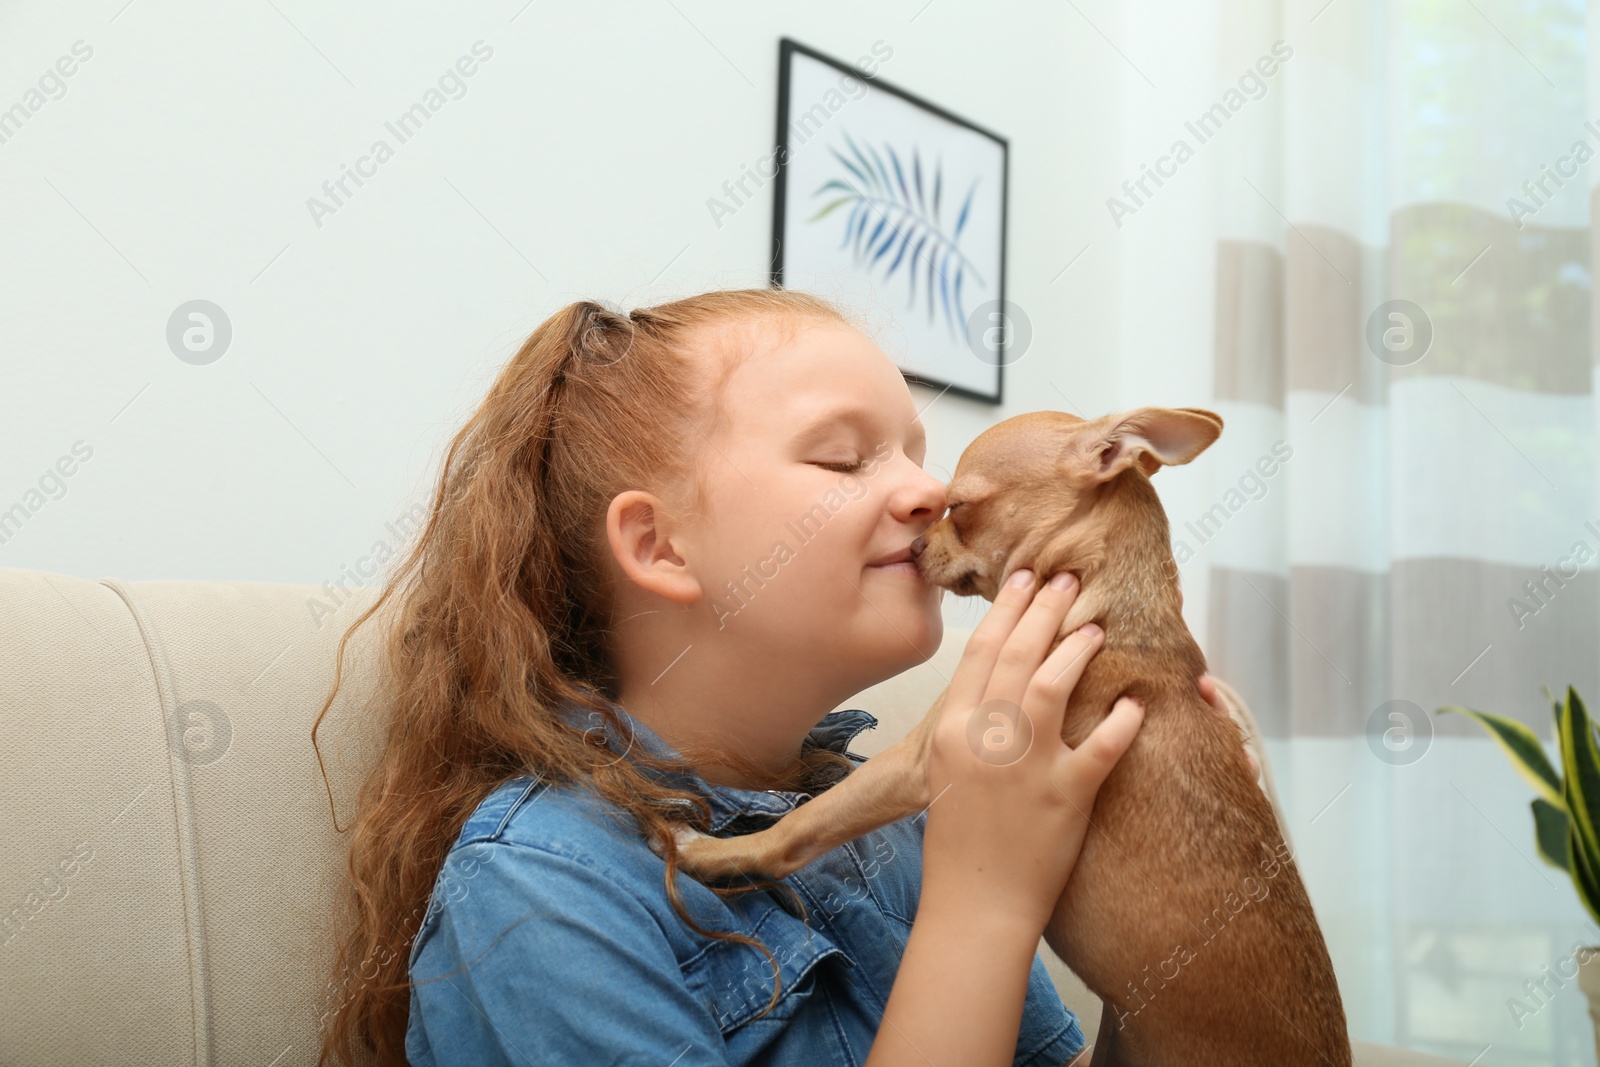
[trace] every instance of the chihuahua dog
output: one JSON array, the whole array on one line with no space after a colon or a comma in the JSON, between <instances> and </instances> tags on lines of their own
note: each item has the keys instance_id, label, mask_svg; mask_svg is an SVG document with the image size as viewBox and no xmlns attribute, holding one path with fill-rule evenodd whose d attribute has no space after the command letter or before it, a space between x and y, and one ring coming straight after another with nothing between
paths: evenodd
<instances>
[{"instance_id":1,"label":"chihuahua dog","mask_svg":"<svg viewBox=\"0 0 1600 1067\"><path fill-rule=\"evenodd\" d=\"M1149 408L1090 421L1059 412L1035 412L1007 420L982 433L963 454L948 490L948 511L911 548L924 579L957 592L993 599L1011 572L1026 568L1043 577L1072 570L1080 589L1054 643L1092 620L1104 630L1104 644L1087 664L1066 708L1062 738L1079 745L1124 693L1139 699L1146 711L1140 730L1097 793L1088 837L1043 938L1104 1003L1093 1067L1281 1067L1292 1064L1350 1067L1351 1054L1344 1012L1327 948L1271 805L1252 779L1236 727L1206 703L1195 685L1206 661L1184 622L1168 521L1149 478L1162 466L1188 463L1219 437L1223 420L1209 410ZM880 826L914 815L929 805L928 750L942 697L912 733L765 830L729 839L681 832L682 866L694 876L708 879L757 874L780 879L824 852Z\"/></svg>"}]
</instances>

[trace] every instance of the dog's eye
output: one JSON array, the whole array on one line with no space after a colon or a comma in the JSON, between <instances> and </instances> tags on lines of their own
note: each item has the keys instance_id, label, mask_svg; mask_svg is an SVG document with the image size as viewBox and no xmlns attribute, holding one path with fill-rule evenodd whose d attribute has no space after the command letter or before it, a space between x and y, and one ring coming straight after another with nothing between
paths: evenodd
<instances>
[{"instance_id":1,"label":"dog's eye","mask_svg":"<svg viewBox=\"0 0 1600 1067\"><path fill-rule=\"evenodd\" d=\"M949 521L949 528L955 541L959 545L965 545L957 517L961 509L965 507L965 502L957 502L949 505L946 517Z\"/></svg>"}]
</instances>

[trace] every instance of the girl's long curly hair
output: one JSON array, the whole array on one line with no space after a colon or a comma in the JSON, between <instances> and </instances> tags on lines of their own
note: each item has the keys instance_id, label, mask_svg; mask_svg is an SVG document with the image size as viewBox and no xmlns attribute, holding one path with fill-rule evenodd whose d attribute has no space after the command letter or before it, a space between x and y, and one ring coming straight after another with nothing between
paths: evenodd
<instances>
[{"instance_id":1,"label":"girl's long curly hair","mask_svg":"<svg viewBox=\"0 0 1600 1067\"><path fill-rule=\"evenodd\" d=\"M778 1000L778 971L771 953L757 939L702 928L686 914L677 890L674 824L708 830L710 807L699 792L676 788L644 769L682 773L713 753L679 745L682 761L610 753L599 730L581 730L560 719L555 709L573 704L628 736L612 705L620 686L611 655L610 583L617 572L603 533L608 504L622 490L641 487L700 513L704 436L716 416L717 395L757 330L789 330L816 320L851 323L835 305L802 291L734 288L623 313L590 300L568 304L532 332L449 447L425 525L376 598L339 641L334 685L312 731L312 742L338 691L350 636L384 607L382 671L372 709L388 718L381 755L361 786L350 831L348 930L339 943L331 980L340 1004L325 1020L319 1067L371 1059L382 1065L403 1064L410 995L407 958L448 850L477 804L509 778L534 772L550 783L582 782L615 808L631 814L662 853L667 894L684 922L704 936L747 943L766 955ZM774 778L724 750L714 754L766 788L824 787L853 766L843 754L810 747L795 765ZM762 880L737 887L709 887L722 895L787 886Z\"/></svg>"}]
</instances>

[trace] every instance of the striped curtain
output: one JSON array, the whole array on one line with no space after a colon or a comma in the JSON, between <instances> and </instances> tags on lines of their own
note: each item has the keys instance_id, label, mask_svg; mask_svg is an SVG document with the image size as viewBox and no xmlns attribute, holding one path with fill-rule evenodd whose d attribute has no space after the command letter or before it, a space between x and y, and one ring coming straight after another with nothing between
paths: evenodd
<instances>
[{"instance_id":1,"label":"striped curtain","mask_svg":"<svg viewBox=\"0 0 1600 1067\"><path fill-rule=\"evenodd\" d=\"M1594 1040L1569 964L1575 946L1600 944L1563 873L1540 864L1533 846L1529 789L1474 724L1434 709L1456 703L1518 717L1553 745L1546 685L1600 701L1600 507L1596 504L1589 191L1600 171L1600 119L1582 5L1521 0L1264 0L1187 8L1138 4L1124 21L1126 62L1139 67L1163 102L1129 106L1130 169L1166 175L1110 207L1146 307L1155 295L1175 306L1166 323L1132 327L1140 347L1171 340L1126 390L1145 403L1163 357L1184 378L1185 330L1210 340L1212 404L1228 426L1203 465L1210 485L1168 496L1175 551L1211 668L1246 697L1268 737L1297 852L1334 957L1355 1036L1491 1064L1593 1064ZM1161 278L1155 261L1192 255L1215 303L1192 315L1181 304L1193 276Z\"/></svg>"}]
</instances>

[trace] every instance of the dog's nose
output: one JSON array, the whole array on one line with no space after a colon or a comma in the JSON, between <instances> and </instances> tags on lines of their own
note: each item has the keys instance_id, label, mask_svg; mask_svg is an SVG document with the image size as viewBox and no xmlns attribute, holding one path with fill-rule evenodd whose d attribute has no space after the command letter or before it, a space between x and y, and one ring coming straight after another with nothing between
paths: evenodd
<instances>
[{"instance_id":1,"label":"dog's nose","mask_svg":"<svg viewBox=\"0 0 1600 1067\"><path fill-rule=\"evenodd\" d=\"M914 539L909 548L910 553L913 559L919 558L926 546L926 539L924 535L920 535Z\"/></svg>"}]
</instances>

